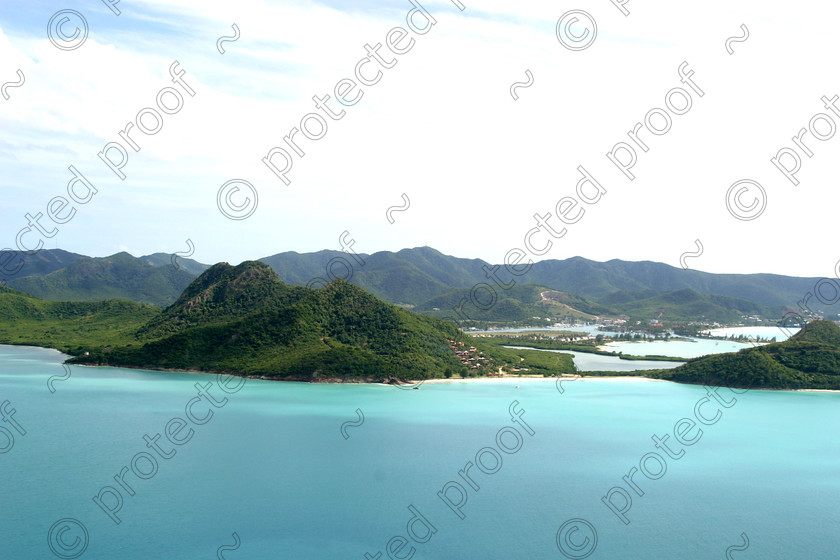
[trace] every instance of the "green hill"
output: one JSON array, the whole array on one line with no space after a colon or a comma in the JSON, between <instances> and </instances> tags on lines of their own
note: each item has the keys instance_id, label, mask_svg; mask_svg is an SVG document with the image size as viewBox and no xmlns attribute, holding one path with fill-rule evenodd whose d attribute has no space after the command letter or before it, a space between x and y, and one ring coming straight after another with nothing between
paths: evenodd
<instances>
[{"instance_id":1,"label":"green hill","mask_svg":"<svg viewBox=\"0 0 840 560\"><path fill-rule=\"evenodd\" d=\"M74 363L232 373L267 378L312 381L338 379L362 381L484 375L500 368L548 375L575 371L569 356L526 350L511 350L463 334L448 322L409 312L386 302L340 279L320 289L284 285L266 264L246 262L236 267L223 263L211 267L185 289L174 304L164 310L130 301L72 302L44 301L0 285L0 342L54 347L76 356ZM730 353L693 359L678 368L642 373L674 381L733 387L792 389L840 389L840 328L830 321L813 321L787 341ZM575 297L529 287L558 305L581 304ZM691 304L698 295L679 292L671 297L678 304Z\"/></svg>"},{"instance_id":2,"label":"green hill","mask_svg":"<svg viewBox=\"0 0 840 560\"><path fill-rule=\"evenodd\" d=\"M635 262L616 260L596 262L578 256L563 260L548 260L535 263L526 275L513 278L501 268L497 271L503 282L515 280L516 288L509 290L496 289L498 300L492 309L484 310L470 304L463 307L466 315L481 324L529 322L533 316L558 318L564 317L585 319L592 315L611 316L625 315L646 322L659 316L659 310L666 309L663 319L683 321L704 318L720 322L740 321L743 315L758 315L768 318L778 318L782 313L781 306L791 306L813 287L818 279L764 274L714 274L647 261ZM353 275L347 280L389 302L414 305L416 311L441 317L454 315L452 309L478 284L490 282L487 275L492 265L479 259L464 259L445 255L429 247L418 247L393 253L359 254L362 265L349 254L338 251L323 251L305 254L288 252L261 259L278 272L284 283L304 285L314 278L326 276L326 269L332 259L342 258L353 265ZM572 309L546 307L528 286L536 286L574 296L577 301L568 304ZM336 274L346 274L344 266L336 266Z\"/></svg>"},{"instance_id":3,"label":"green hill","mask_svg":"<svg viewBox=\"0 0 840 560\"><path fill-rule=\"evenodd\" d=\"M45 275L62 268L85 256L57 249L39 251L35 254L29 255L19 251L4 251L0 257L2 264L0 268L0 281L8 281L30 275Z\"/></svg>"},{"instance_id":4,"label":"green hill","mask_svg":"<svg viewBox=\"0 0 840 560\"><path fill-rule=\"evenodd\" d=\"M535 263L526 275L515 279L517 283L545 286L593 300L621 291L640 292L648 290L664 293L688 289L707 295L715 294L754 302L767 306L793 305L814 287L819 278L794 277L770 274L715 274L648 261L635 262L618 260L600 262L578 257L562 260L546 260ZM354 264L354 273L351 282L390 302L418 305L455 288L468 288L488 280L485 268L492 266L483 260L452 257L429 247L419 247L400 251L358 255L365 265L355 262L349 254L338 251L324 251L302 254L292 252L282 253L261 259L277 271L284 283L304 285L313 278L326 276L325 269L331 258L343 257ZM506 282L511 279L502 266L498 274Z\"/></svg>"},{"instance_id":5,"label":"green hill","mask_svg":"<svg viewBox=\"0 0 840 560\"><path fill-rule=\"evenodd\" d=\"M435 316L456 319L461 326L484 325L495 323L510 325L519 323L534 325L537 321L532 317L540 317L540 321L590 321L598 317L621 317L643 321L646 325L648 320L660 318L664 321L691 321L704 319L721 322L739 322L744 315L758 315L766 317L776 317L782 315L782 308L773 308L742 299L715 295L705 295L690 289L685 289L666 293L649 290L638 292L620 291L593 301L573 294L535 285L518 284L507 290L498 290L496 303L490 307L492 300L486 291L478 292L479 304L466 303L461 307L463 314L455 315L460 302L469 302L471 298L471 288L454 289L415 307L414 311Z\"/></svg>"},{"instance_id":6,"label":"green hill","mask_svg":"<svg viewBox=\"0 0 840 560\"><path fill-rule=\"evenodd\" d=\"M76 302L48 302L0 285L0 343L23 344L56 348L75 356L72 363L233 373L266 378L311 381L340 379L361 381L481 376L501 369L545 376L575 371L571 356L500 348L466 336L448 322L402 310L340 279L320 289L284 285L267 265L259 262L246 262L236 267L223 263L211 267L189 285L170 307L162 309L128 301Z\"/></svg>"},{"instance_id":7,"label":"green hill","mask_svg":"<svg viewBox=\"0 0 840 560\"><path fill-rule=\"evenodd\" d=\"M159 308L128 301L70 302L53 302L40 300L12 289L0 286L0 342L8 344L19 344L55 348L69 354L81 353L91 347L100 348L119 345L130 344L136 340L136 330L161 313Z\"/></svg>"},{"instance_id":8,"label":"green hill","mask_svg":"<svg viewBox=\"0 0 840 560\"><path fill-rule=\"evenodd\" d=\"M546 260L535 264L527 276L528 282L552 286L591 299L600 298L617 291L637 291L652 290L660 292L670 292L688 289L707 295L715 294L752 301L767 306L791 306L802 298L805 293L812 291L819 278L794 277L771 274L718 274L689 269L685 269L651 261L624 261L616 259L605 262L599 262L579 257L574 257L564 260Z\"/></svg>"},{"instance_id":9,"label":"green hill","mask_svg":"<svg viewBox=\"0 0 840 560\"><path fill-rule=\"evenodd\" d=\"M124 299L152 305L161 306L170 305L197 275L184 268L185 260L179 260L179 268L172 267L168 260L164 266L161 258L155 256L136 258L127 253L123 252L108 257L100 258L83 257L73 260L70 264L44 275L36 274L16 278L8 282L9 286L41 299L56 301L96 301L110 299Z\"/></svg>"},{"instance_id":10,"label":"green hill","mask_svg":"<svg viewBox=\"0 0 840 560\"><path fill-rule=\"evenodd\" d=\"M276 274L266 266L258 266L247 262L235 267L222 263L212 266L188 286L176 301L153 320L138 331L138 336L144 339L154 339L176 334L187 329L227 323L239 319L258 310L266 311L290 303L294 298L310 292L303 288L297 287L293 288L279 281Z\"/></svg>"},{"instance_id":11,"label":"green hill","mask_svg":"<svg viewBox=\"0 0 840 560\"><path fill-rule=\"evenodd\" d=\"M787 341L742 350L736 353L714 355L694 359L673 370L659 372L661 377L675 381L744 388L803 389L840 389L840 327L829 321L812 321Z\"/></svg>"},{"instance_id":12,"label":"green hill","mask_svg":"<svg viewBox=\"0 0 840 560\"><path fill-rule=\"evenodd\" d=\"M792 336L787 342L799 342L824 344L832 346L840 346L840 328L835 323L828 321L815 321L808 324L798 332Z\"/></svg>"},{"instance_id":13,"label":"green hill","mask_svg":"<svg viewBox=\"0 0 840 560\"><path fill-rule=\"evenodd\" d=\"M520 322L534 324L533 317L551 318L557 321L564 320L591 320L597 315L615 315L619 313L616 309L597 304L575 295L541 286L522 284L517 284L507 290L497 290L497 299L493 305L492 295L485 290L471 294L472 288L459 288L448 291L415 307L414 311L443 318L446 317L457 320L460 326L471 325L470 321L474 321L478 324L499 323L510 325ZM467 303L460 308L463 312L460 316L453 309L459 309L459 302L470 302L471 297L478 298L478 305Z\"/></svg>"},{"instance_id":14,"label":"green hill","mask_svg":"<svg viewBox=\"0 0 840 560\"><path fill-rule=\"evenodd\" d=\"M178 256L174 259L177 267L186 271L194 277L196 277L206 270L210 266L191 259ZM173 266L173 255L165 253L155 253L137 258L139 260L156 267Z\"/></svg>"},{"instance_id":15,"label":"green hill","mask_svg":"<svg viewBox=\"0 0 840 560\"><path fill-rule=\"evenodd\" d=\"M456 354L456 344L467 347L480 344L468 338L449 323L430 317L414 314L382 301L361 289L339 279L320 289L287 286L266 264L250 261L235 267L223 262L212 267L190 284L176 302L136 331L136 342L116 347L91 347L72 361L76 363L148 368L182 369L232 373L267 378L313 381L324 379L380 380L390 378L413 379L485 373L494 369L523 363L520 353L491 349L479 368L469 370ZM547 372L553 367L542 356L532 356L535 368ZM481 350L475 349L475 361L479 358Z\"/></svg>"},{"instance_id":16,"label":"green hill","mask_svg":"<svg viewBox=\"0 0 840 560\"><path fill-rule=\"evenodd\" d=\"M334 274L344 277L350 282L389 302L416 305L438 296L454 288L473 285L486 280L481 266L488 264L478 259L464 259L448 256L428 247L420 247L412 249L404 249L396 253L384 251L370 255L362 253L355 258L346 252L328 250L303 254L295 252L287 252L260 259L276 271L283 282L294 285L305 285L315 278L323 278L329 281L327 271L330 262L336 259L343 259L353 267L351 277L346 273L346 265L336 264Z\"/></svg>"},{"instance_id":17,"label":"green hill","mask_svg":"<svg viewBox=\"0 0 840 560\"><path fill-rule=\"evenodd\" d=\"M497 302L489 310L467 303L463 312L479 324L534 324L532 317L587 320L595 316L625 316L645 323L662 315L662 320L683 321L705 319L726 323L740 321L744 314L776 319L783 313L778 306L793 304L814 288L816 279L757 274L726 275L679 269L662 263L615 261L601 263L578 257L537 262L525 276L513 278L501 267L493 267L483 260L451 257L427 246L397 251L352 255L347 252L328 250L305 254L286 252L261 259L278 273L280 280L288 285L322 287L331 281L327 270L382 299L433 316L450 317L463 298L470 300L470 291L479 284L496 284L489 276L496 273L501 282L515 281L515 287L506 291L496 286ZM89 258L58 250L45 250L27 258L25 266L8 285L42 299L57 301L91 301L119 298L160 306L171 305L189 283L208 267L190 259L178 259L178 268L171 266L171 255L161 253L135 258L125 252L105 258ZM492 295L479 291L477 297L489 300ZM811 306L821 307L815 298L811 298Z\"/></svg>"},{"instance_id":18,"label":"green hill","mask_svg":"<svg viewBox=\"0 0 840 560\"><path fill-rule=\"evenodd\" d=\"M766 317L780 317L783 311L781 307L774 308L738 298L718 295L707 295L687 288L680 290L663 293L650 290L639 292L617 292L596 300L602 305L609 306L634 319L656 318L661 314L662 320L688 321L706 319L721 322L737 322L745 315L758 315Z\"/></svg>"}]
</instances>

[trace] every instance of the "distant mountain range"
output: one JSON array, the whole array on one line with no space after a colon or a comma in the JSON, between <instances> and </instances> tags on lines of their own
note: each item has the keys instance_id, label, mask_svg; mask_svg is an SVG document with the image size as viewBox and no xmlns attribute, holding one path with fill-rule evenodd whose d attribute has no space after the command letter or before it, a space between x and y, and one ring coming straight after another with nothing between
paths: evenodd
<instances>
[{"instance_id":1,"label":"distant mountain range","mask_svg":"<svg viewBox=\"0 0 840 560\"><path fill-rule=\"evenodd\" d=\"M502 370L554 376L576 371L569 355L511 348L484 338L468 336L445 321L413 313L383 301L340 278L318 289L284 284L267 264L250 260L235 267L223 262L206 269L167 309L124 300L89 302L48 302L0 285L0 343L49 346L75 356L68 363L214 372L299 381L396 381L443 377L486 376ZM731 388L840 389L840 328L831 321L812 321L785 342L694 359L675 369L638 371L636 375ZM687 289L641 299L621 291L614 301L629 299L641 306L651 299L677 297L674 303L731 305L732 297L706 296ZM561 291L539 293L555 305L586 304Z\"/></svg>"},{"instance_id":2,"label":"distant mountain range","mask_svg":"<svg viewBox=\"0 0 840 560\"><path fill-rule=\"evenodd\" d=\"M473 320L488 322L529 321L533 317L548 318L589 319L595 316L626 316L631 318L682 320L704 317L711 320L734 321L747 314L778 318L785 306L792 308L820 279L764 274L716 274L677 268L662 263L620 261L597 262L580 257L536 262L525 276L514 277L484 260L451 257L427 246L393 252L380 252L370 255L328 250L311 253L286 252L259 259L270 266L285 284L323 286L338 276L388 302L409 307L421 313L451 317L461 301L464 314ZM6 285L48 301L97 301L107 299L124 299L164 307L173 303L185 288L209 266L180 256L173 262L171 255L159 253L138 258L124 253L96 259L57 249L25 257L25 266ZM494 285L497 299L491 302L489 291L470 292L479 284ZM515 286L505 290L490 277L494 273L505 285L515 280ZM483 297L483 303L471 303Z\"/></svg>"},{"instance_id":3,"label":"distant mountain range","mask_svg":"<svg viewBox=\"0 0 840 560\"><path fill-rule=\"evenodd\" d=\"M820 279L764 274L717 274L678 268L665 264L648 261L634 262L618 260L600 262L578 257L562 260L545 260L534 264L528 273L516 282L545 286L593 299L619 291L640 292L647 290L666 292L690 289L702 294L727 296L749 300L767 306L794 305ZM484 269L494 266L480 259L467 259L448 256L430 247L420 247L396 252L381 252L370 255L359 255L366 263L360 266L347 253L329 250L310 253L287 252L260 259L276 270L285 283L302 284L325 274L325 270L331 259L341 258L354 264L353 276L350 281L390 301L419 305L451 288L474 286L479 283L491 283ZM502 268L499 274L505 281L511 277Z\"/></svg>"},{"instance_id":4,"label":"distant mountain range","mask_svg":"<svg viewBox=\"0 0 840 560\"><path fill-rule=\"evenodd\" d=\"M41 299L52 301L98 301L112 299L123 299L158 306L170 305L183 290L207 266L193 261L178 259L178 269L170 264L170 255L158 254L137 258L124 252L103 258L93 258L60 251L42 251L37 254L26 258L26 265L19 275L7 282L8 286Z\"/></svg>"}]
</instances>

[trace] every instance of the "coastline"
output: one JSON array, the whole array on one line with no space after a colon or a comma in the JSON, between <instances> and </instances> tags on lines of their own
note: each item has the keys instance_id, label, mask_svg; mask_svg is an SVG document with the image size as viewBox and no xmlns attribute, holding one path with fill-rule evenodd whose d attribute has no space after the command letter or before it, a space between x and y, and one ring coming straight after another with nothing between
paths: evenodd
<instances>
[{"instance_id":1,"label":"coastline","mask_svg":"<svg viewBox=\"0 0 840 560\"><path fill-rule=\"evenodd\" d=\"M592 376L565 374L553 377L547 377L539 375L503 376L463 378L439 378L415 380L397 380L392 378L390 382L376 381L372 378L357 378L351 379L331 378L311 379L286 377L282 378L270 377L262 375L248 375L230 372L220 372L166 368L113 366L109 365L69 364L76 367L127 369L176 373L214 375L227 375L245 378L276 382L294 382L320 384L363 384L391 386L451 383L483 383L495 381L556 381L560 380L575 381L581 381L601 379L619 381L635 381L679 383L668 379L652 378L639 375L635 376L621 375L596 375ZM839 389L792 389L756 388L746 391L778 391L801 392L839 393ZM23 345L0 343L0 347L4 346L54 350L65 356L72 358L73 356L65 353L60 350L43 346ZM702 384L686 383L678 384L702 386Z\"/></svg>"},{"instance_id":2,"label":"coastline","mask_svg":"<svg viewBox=\"0 0 840 560\"><path fill-rule=\"evenodd\" d=\"M504 377L468 378L458 379L430 379L423 381L406 382L407 385L433 383L433 384L467 382L465 383L481 382L504 381L554 381L555 383L559 380L564 381L591 381L604 380L634 382L656 382L671 383L683 385L702 386L702 384L686 383L677 382L667 379L653 378L641 376L628 376L624 375L608 376L584 376L569 376L547 377L538 376L522 377L516 377L510 376ZM832 393L840 393L840 390L820 389L788 389L758 388L742 390L745 392L760 391L807 392ZM390 385L387 383L374 383L381 385Z\"/></svg>"},{"instance_id":3,"label":"coastline","mask_svg":"<svg viewBox=\"0 0 840 560\"><path fill-rule=\"evenodd\" d=\"M280 378L224 372L212 372L197 370L187 370L160 368L132 368L120 366L106 366L79 364L73 364L77 367L99 368L104 367L119 369L126 369L175 373L211 375L226 375L273 382L291 382L317 384L356 385L362 384L386 386L419 386L425 384L475 383L506 382L575 381L591 381L604 380L630 382L660 382L684 385L702 386L702 384L682 383L666 379L637 376L618 375L612 376L599 375L593 376L580 375L576 376L564 375L554 377L532 376L477 377L471 378L439 378L415 380L402 380L395 382L374 381L372 378L358 379L321 378L317 380L285 377ZM744 391L776 391L801 392L840 393L840 390L820 389L791 389L757 388Z\"/></svg>"},{"instance_id":4,"label":"coastline","mask_svg":"<svg viewBox=\"0 0 840 560\"><path fill-rule=\"evenodd\" d=\"M555 381L570 381L570 382L605 379L610 380L642 381L659 382L667 382L676 383L671 381L663 379L651 378L640 376L601 376L568 376L546 377L541 376L519 377L510 376L506 377L469 378L457 379L429 379L423 383L446 383L469 382L514 381Z\"/></svg>"}]
</instances>

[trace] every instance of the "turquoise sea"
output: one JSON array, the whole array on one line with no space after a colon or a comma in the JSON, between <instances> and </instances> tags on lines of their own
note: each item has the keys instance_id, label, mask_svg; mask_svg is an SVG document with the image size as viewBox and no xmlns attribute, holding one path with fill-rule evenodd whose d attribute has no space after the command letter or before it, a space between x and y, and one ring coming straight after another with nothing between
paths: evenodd
<instances>
[{"instance_id":1,"label":"turquoise sea","mask_svg":"<svg viewBox=\"0 0 840 560\"><path fill-rule=\"evenodd\" d=\"M215 375L72 367L68 378L60 353L46 349L0 346L0 558L5 559L293 559L403 558L428 559L667 559L774 560L836 558L840 545L840 445L840 393L733 391L644 380L502 380L424 384L416 391L376 385L317 385L224 378Z\"/></svg>"}]
</instances>

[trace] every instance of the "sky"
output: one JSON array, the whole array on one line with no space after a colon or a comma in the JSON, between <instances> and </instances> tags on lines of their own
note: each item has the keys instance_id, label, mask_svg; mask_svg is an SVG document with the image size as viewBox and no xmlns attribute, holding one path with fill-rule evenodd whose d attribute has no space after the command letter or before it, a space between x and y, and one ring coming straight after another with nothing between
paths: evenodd
<instances>
[{"instance_id":1,"label":"sky","mask_svg":"<svg viewBox=\"0 0 840 560\"><path fill-rule=\"evenodd\" d=\"M340 250L343 232L360 254L428 245L448 254L500 263L519 251L533 261L581 256L596 260L649 260L711 272L833 277L840 253L836 240L840 140L835 133L840 121L840 86L834 53L840 52L832 9L817 1L638 1L366 0L359 2L324 1L70 0L64 2L0 0L0 248L62 249L93 256L178 252L205 263L239 262L287 251Z\"/></svg>"}]
</instances>

